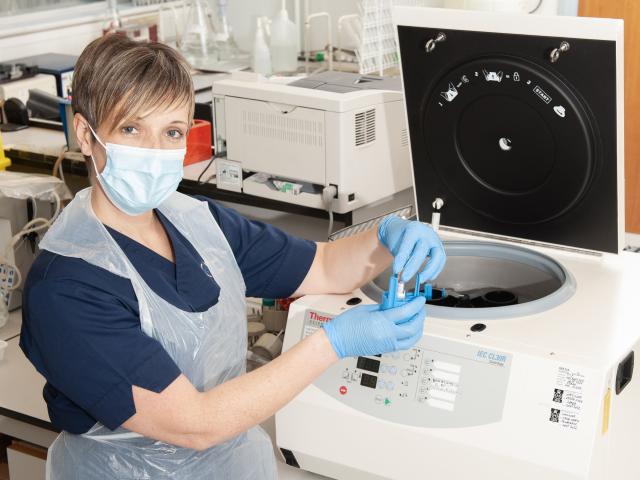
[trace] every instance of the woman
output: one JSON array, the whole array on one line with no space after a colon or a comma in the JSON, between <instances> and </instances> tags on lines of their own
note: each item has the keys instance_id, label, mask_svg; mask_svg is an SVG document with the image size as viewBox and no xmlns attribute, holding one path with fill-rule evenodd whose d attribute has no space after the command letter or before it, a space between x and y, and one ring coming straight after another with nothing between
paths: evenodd
<instances>
[{"instance_id":1,"label":"woman","mask_svg":"<svg viewBox=\"0 0 640 480\"><path fill-rule=\"evenodd\" d=\"M87 160L92 187L78 193L41 242L42 253L35 262L26 283L21 347L47 382L43 392L52 422L63 431L49 450L48 475L50 479L268 479L277 476L271 442L258 425L293 398L340 357L382 353L411 347L423 334L424 300L416 300L402 307L381 311L377 305L350 309L263 368L245 374L246 332L245 296L284 297L292 295L346 293L370 280L393 261L394 269L408 281L429 256L423 279L434 278L443 267L445 256L438 236L425 225L390 216L378 229L329 244L302 241L263 223L249 221L210 200L191 198L175 192L181 178L186 135L193 117L194 95L188 67L178 53L162 44L134 42L113 34L90 43L77 62L73 82L74 123L81 149Z\"/></svg>"}]
</instances>

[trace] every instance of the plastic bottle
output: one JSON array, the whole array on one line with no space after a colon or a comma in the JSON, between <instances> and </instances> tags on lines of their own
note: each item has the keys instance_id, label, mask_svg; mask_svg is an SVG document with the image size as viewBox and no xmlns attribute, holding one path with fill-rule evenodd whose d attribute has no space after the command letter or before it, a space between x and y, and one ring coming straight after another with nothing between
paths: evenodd
<instances>
[{"instance_id":1,"label":"plastic bottle","mask_svg":"<svg viewBox=\"0 0 640 480\"><path fill-rule=\"evenodd\" d=\"M270 75L272 72L271 59L269 47L266 42L263 24L264 20L263 18L257 18L257 27L253 50L253 61L252 66L254 72L266 75Z\"/></svg>"},{"instance_id":2,"label":"plastic bottle","mask_svg":"<svg viewBox=\"0 0 640 480\"><path fill-rule=\"evenodd\" d=\"M297 70L298 66L298 60L297 41L298 35L295 23L290 20L286 8L286 0L282 0L282 8L272 21L271 28L271 49L272 67L275 72L292 72Z\"/></svg>"},{"instance_id":3,"label":"plastic bottle","mask_svg":"<svg viewBox=\"0 0 640 480\"><path fill-rule=\"evenodd\" d=\"M116 32L122 26L122 22L118 11L117 0L107 0L107 10L103 27L103 35Z\"/></svg>"}]
</instances>

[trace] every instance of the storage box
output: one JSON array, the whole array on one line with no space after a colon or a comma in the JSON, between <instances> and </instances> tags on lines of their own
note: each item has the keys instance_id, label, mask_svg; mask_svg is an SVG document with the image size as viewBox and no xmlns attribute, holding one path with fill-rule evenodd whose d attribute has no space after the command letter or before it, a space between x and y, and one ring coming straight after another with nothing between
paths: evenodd
<instances>
[{"instance_id":1,"label":"storage box","mask_svg":"<svg viewBox=\"0 0 640 480\"><path fill-rule=\"evenodd\" d=\"M187 142L187 150L184 162L184 166L210 159L212 156L212 147L211 124L209 121L195 119L193 125L188 133Z\"/></svg>"}]
</instances>

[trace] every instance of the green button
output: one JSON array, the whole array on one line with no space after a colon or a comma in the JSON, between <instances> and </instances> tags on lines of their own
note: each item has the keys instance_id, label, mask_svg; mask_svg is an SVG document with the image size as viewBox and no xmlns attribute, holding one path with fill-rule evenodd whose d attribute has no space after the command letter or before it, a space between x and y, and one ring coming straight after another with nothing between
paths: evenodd
<instances>
[{"instance_id":1,"label":"green button","mask_svg":"<svg viewBox=\"0 0 640 480\"><path fill-rule=\"evenodd\" d=\"M391 403L391 401L387 398L385 398L384 403L385 407L386 405L390 405Z\"/></svg>"}]
</instances>

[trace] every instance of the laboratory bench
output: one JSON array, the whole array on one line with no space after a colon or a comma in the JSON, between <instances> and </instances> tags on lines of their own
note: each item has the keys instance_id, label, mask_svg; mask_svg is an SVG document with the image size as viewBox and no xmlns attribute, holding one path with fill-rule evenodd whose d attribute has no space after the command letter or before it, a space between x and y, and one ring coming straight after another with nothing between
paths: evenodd
<instances>
[{"instance_id":1,"label":"laboratory bench","mask_svg":"<svg viewBox=\"0 0 640 480\"><path fill-rule=\"evenodd\" d=\"M8 343L4 358L0 363L0 433L21 441L47 449L57 437L59 430L51 424L42 392L45 381L26 358L19 346L19 338L21 323L21 310L16 310L10 313L9 321L0 331L0 338ZM13 449L9 456L9 468L12 480L44 480L45 462L42 456L27 455L22 451ZM280 453L275 447L275 424L273 416L262 424L272 440L277 460L278 476L279 480L318 480L327 478L289 466L283 460ZM16 465L12 465L13 458Z\"/></svg>"}]
</instances>

